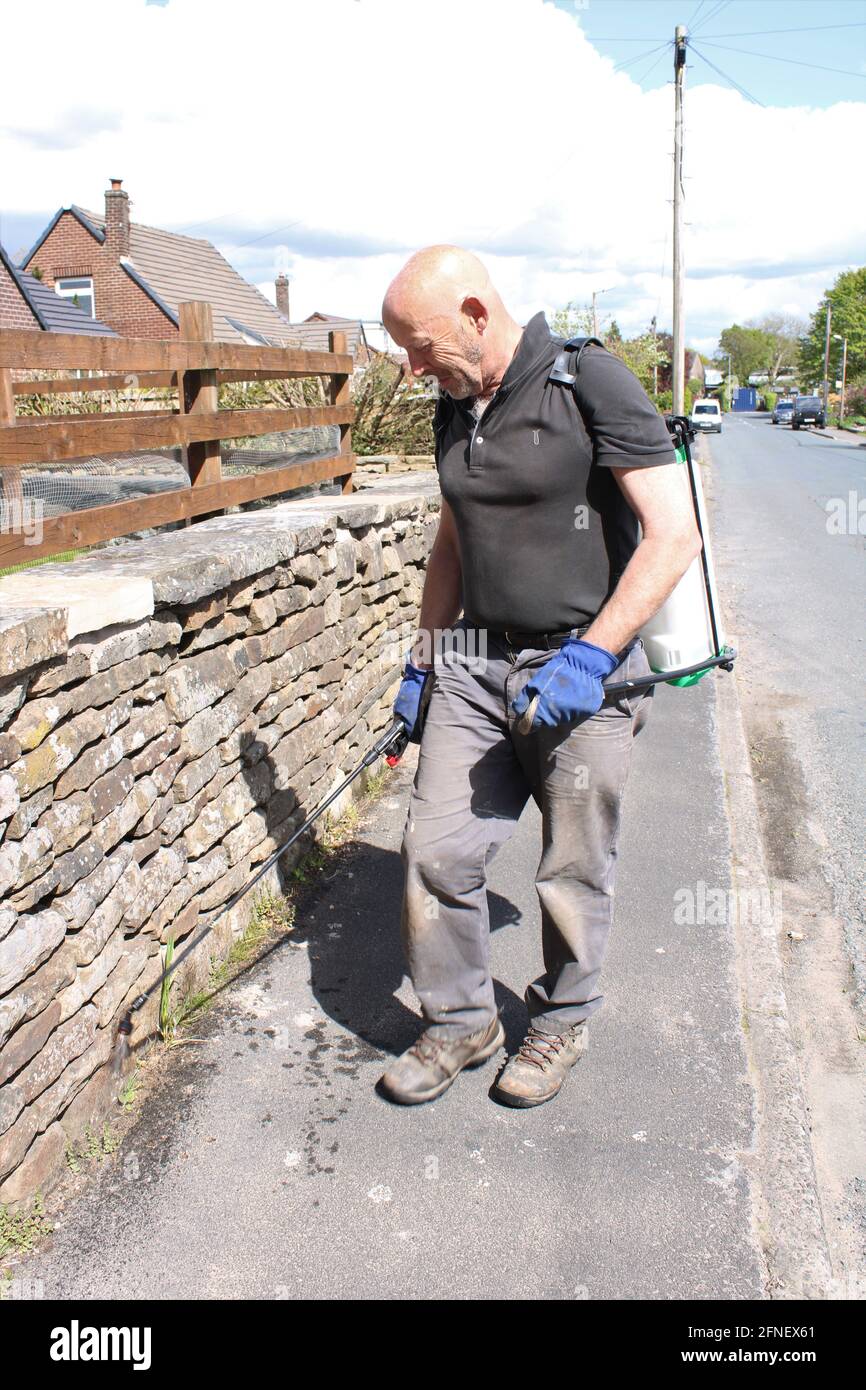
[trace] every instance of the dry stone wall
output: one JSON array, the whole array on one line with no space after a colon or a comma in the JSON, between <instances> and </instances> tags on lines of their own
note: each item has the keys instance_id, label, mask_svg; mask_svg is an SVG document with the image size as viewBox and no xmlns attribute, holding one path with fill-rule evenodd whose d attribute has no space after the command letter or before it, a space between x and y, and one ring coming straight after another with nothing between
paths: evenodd
<instances>
[{"instance_id":1,"label":"dry stone wall","mask_svg":"<svg viewBox=\"0 0 866 1390\"><path fill-rule=\"evenodd\" d=\"M347 497L321 497L226 517L0 579L0 1204L16 1207L49 1190L63 1170L67 1149L110 1115L119 1088L107 1064L121 1012L161 972L161 952L170 934L181 947L353 768L389 723L402 662L417 617L426 561L438 523L439 495L435 474L387 479ZM182 968L181 991L199 986L248 921L252 893L238 904ZM137 1037L153 1031L158 994L136 1017ZM309 831L279 863L288 869L310 844ZM282 883L275 865L261 883L279 889Z\"/></svg>"}]
</instances>

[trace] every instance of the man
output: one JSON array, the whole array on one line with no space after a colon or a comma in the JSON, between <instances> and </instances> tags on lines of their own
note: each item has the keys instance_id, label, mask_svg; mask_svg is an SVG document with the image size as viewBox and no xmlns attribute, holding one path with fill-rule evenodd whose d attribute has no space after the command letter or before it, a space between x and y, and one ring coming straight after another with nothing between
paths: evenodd
<instances>
[{"instance_id":1,"label":"man","mask_svg":"<svg viewBox=\"0 0 866 1390\"><path fill-rule=\"evenodd\" d=\"M508 838L531 794L543 813L543 849L535 881L541 910L544 971L525 991L530 1024L524 1041L495 1084L497 1099L524 1108L550 1100L587 1044L587 1021L603 1002L597 985L609 933L621 802L633 738L646 721L651 695L605 696L602 681L639 677L650 670L636 633L666 599L701 547L689 491L664 422L629 369L601 347L585 347L574 389L548 380L559 349L541 312L522 327L511 318L479 259L456 247L434 246L414 254L387 289L382 320L393 339L406 350L414 376L435 375L441 389L433 424L442 501L439 531L429 556L419 623L395 707L417 740L422 690L432 684L401 849L406 875L401 927L410 972L427 1027L419 1038L385 1073L381 1085L389 1098L407 1105L432 1100L450 1086L461 1070L491 1058L505 1040L490 979L486 865Z\"/></svg>"}]
</instances>

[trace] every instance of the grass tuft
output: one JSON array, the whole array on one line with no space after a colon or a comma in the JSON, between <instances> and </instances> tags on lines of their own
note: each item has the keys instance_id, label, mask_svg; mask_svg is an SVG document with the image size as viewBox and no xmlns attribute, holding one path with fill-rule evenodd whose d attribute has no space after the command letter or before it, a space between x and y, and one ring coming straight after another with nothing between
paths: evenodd
<instances>
[{"instance_id":1,"label":"grass tuft","mask_svg":"<svg viewBox=\"0 0 866 1390\"><path fill-rule=\"evenodd\" d=\"M0 1204L0 1258L12 1253L20 1253L32 1250L38 1241L53 1230L53 1224L46 1219L43 1199L41 1193L37 1192L29 1209L12 1213L4 1206Z\"/></svg>"}]
</instances>

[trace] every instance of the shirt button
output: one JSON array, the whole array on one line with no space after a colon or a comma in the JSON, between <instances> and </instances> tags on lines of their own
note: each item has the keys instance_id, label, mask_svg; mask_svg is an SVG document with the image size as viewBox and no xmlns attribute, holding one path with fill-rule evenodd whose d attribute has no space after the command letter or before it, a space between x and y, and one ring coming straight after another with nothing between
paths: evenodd
<instances>
[{"instance_id":1,"label":"shirt button","mask_svg":"<svg viewBox=\"0 0 866 1390\"><path fill-rule=\"evenodd\" d=\"M476 441L477 444L481 445L484 441L483 436L477 436Z\"/></svg>"}]
</instances>

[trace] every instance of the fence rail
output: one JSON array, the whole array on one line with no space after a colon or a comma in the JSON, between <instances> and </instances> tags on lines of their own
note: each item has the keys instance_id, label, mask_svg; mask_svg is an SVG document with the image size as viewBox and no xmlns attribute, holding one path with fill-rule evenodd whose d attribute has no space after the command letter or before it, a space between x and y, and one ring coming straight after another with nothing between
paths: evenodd
<instances>
[{"instance_id":1,"label":"fence rail","mask_svg":"<svg viewBox=\"0 0 866 1390\"><path fill-rule=\"evenodd\" d=\"M329 334L329 353L214 342L211 305L199 302L180 305L180 335L172 340L128 339L0 329L0 484L7 506L0 538L0 567L24 563L71 548L79 548L173 521L190 522L232 506L325 481L338 481L344 493L351 492L355 461L350 437L354 418L349 385L353 365L342 331ZM39 543L27 543L15 521L15 504L22 501L21 468L104 455L152 451L180 446L190 485L156 495L44 518ZM339 426L339 451L325 458L289 464L229 479L222 476L220 441L293 431L314 426ZM177 406L142 410L17 417L16 401L25 396L141 390L164 386L177 390ZM313 377L326 377L327 405L219 410L217 389L221 383ZM49 379L20 379L23 372L55 369L65 374ZM14 524L7 529L7 510Z\"/></svg>"}]
</instances>

